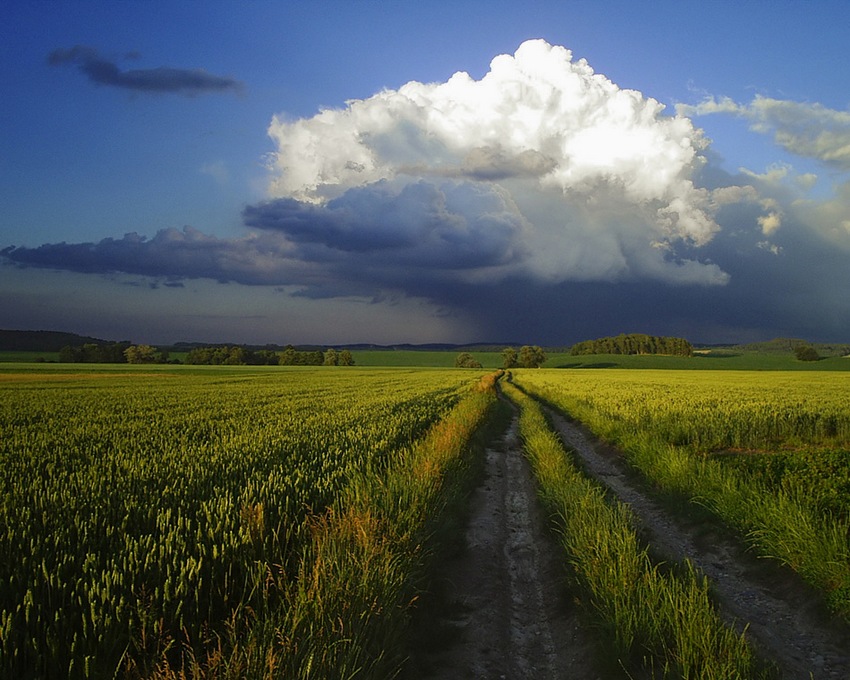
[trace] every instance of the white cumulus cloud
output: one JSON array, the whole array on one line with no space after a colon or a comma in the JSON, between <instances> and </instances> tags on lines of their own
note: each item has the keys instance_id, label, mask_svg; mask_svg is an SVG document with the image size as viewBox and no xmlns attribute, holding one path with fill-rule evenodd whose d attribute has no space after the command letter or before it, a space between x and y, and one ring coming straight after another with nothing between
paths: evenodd
<instances>
[{"instance_id":1,"label":"white cumulus cloud","mask_svg":"<svg viewBox=\"0 0 850 680\"><path fill-rule=\"evenodd\" d=\"M727 97L718 98L708 97L696 105L679 104L676 109L680 115L688 116L724 113L742 117L750 121L751 128L760 133L771 134L778 145L797 155L816 159L842 170L850 170L850 111L838 111L819 104L784 100L761 96L756 96L750 104L738 104Z\"/></svg>"},{"instance_id":2,"label":"white cumulus cloud","mask_svg":"<svg viewBox=\"0 0 850 680\"><path fill-rule=\"evenodd\" d=\"M327 234L340 234L347 253L363 252L355 242L374 243L377 227L387 243L394 243L387 233L397 227L410 260L420 235L422 247L432 255L455 242L462 242L471 277L483 275L477 268L482 262L494 276L523 275L548 281L652 279L688 283L718 284L728 277L715 265L699 262L694 249L709 242L719 228L713 217L718 205L709 191L694 186L693 175L705 163L701 152L708 142L684 115L667 115L662 104L634 90L622 89L562 47L534 40L523 43L513 55L498 55L479 81L460 71L443 83L412 82L297 121L276 115L267 131L277 147L270 158L269 213L276 212L275 200L286 201L287 223L275 224L296 241L309 240L310 222L293 217L299 205L306 214L324 207L316 228L325 247L334 247ZM381 210L407 204L411 185L423 196L456 195L459 209L441 213L433 209L424 217L398 216L395 228ZM510 221L473 218L474 198L498 196L511 212ZM488 243L491 228L499 255ZM435 227L441 215L451 218ZM475 247L488 255L474 256ZM334 230L327 228L332 213ZM259 217L254 227L265 227Z\"/></svg>"}]
</instances>

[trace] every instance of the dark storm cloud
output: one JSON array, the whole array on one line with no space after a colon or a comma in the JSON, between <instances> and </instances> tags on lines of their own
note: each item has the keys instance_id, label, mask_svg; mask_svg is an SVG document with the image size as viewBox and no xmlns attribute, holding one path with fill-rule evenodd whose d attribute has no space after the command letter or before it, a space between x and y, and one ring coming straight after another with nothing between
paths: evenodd
<instances>
[{"instance_id":1,"label":"dark storm cloud","mask_svg":"<svg viewBox=\"0 0 850 680\"><path fill-rule=\"evenodd\" d=\"M312 299L358 296L386 305L387 293L429 300L434 306L469 321L482 339L558 344L623 332L681 335L694 341L721 342L786 336L845 342L850 332L850 302L842 292L850 289L850 254L788 211L781 229L773 235L773 249L764 247L764 235L755 220L759 206L745 203L727 205L717 213L722 229L703 253L731 275L725 286L676 285L654 280L548 282L518 269L500 277L475 276L488 268L457 270L459 259L441 263L440 256L450 257L451 246L419 252L412 237L393 241L383 237L381 224L372 225L360 242L346 232L345 200L331 208L290 201L277 201L246 209L246 220L260 231L241 239L219 239L190 228L161 231L149 240L135 234L88 244L48 244L35 248L7 248L0 252L2 258L18 265L105 274L120 272L161 278L160 286L180 286L180 279L203 278L253 285L297 285L297 297ZM510 237L491 256L477 255L476 262L500 261Z\"/></svg>"},{"instance_id":2,"label":"dark storm cloud","mask_svg":"<svg viewBox=\"0 0 850 680\"><path fill-rule=\"evenodd\" d=\"M214 75L201 69L183 69L164 67L152 69L136 69L122 71L117 64L100 56L94 48L83 46L75 46L69 49L57 49L49 54L48 63L54 66L68 64L74 65L94 83L144 92L157 93L170 93L191 96L208 93L225 92L240 92L243 88L243 83L232 78Z\"/></svg>"},{"instance_id":3,"label":"dark storm cloud","mask_svg":"<svg viewBox=\"0 0 850 680\"><path fill-rule=\"evenodd\" d=\"M251 285L281 284L308 277L304 270L288 260L284 245L279 239L251 237L229 240L215 238L190 227L185 227L182 231L174 229L160 230L151 240L132 232L119 239L107 238L95 243L67 243L45 244L34 248L8 247L0 251L0 256L17 265L95 274L125 273L154 277L167 277L169 287L179 286L179 280L187 278L208 278L224 282L236 282Z\"/></svg>"},{"instance_id":4,"label":"dark storm cloud","mask_svg":"<svg viewBox=\"0 0 850 680\"><path fill-rule=\"evenodd\" d=\"M347 266L347 262L385 273L403 267L441 272L469 270L506 265L521 261L524 256L523 233L526 228L525 220L505 194L494 186L447 180L437 184L422 180L397 188L391 182L381 181L369 186L350 189L338 198L321 205L289 199L279 199L246 208L243 213L245 224L253 228L280 233L296 245L300 256L314 261L332 261ZM408 269L401 275L407 279Z\"/></svg>"}]
</instances>

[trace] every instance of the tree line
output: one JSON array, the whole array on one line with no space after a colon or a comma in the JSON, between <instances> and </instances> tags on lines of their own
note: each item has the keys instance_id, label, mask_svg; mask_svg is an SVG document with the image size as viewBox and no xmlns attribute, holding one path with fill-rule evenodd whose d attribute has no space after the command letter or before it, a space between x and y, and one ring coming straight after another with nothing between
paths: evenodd
<instances>
[{"instance_id":1,"label":"tree line","mask_svg":"<svg viewBox=\"0 0 850 680\"><path fill-rule=\"evenodd\" d=\"M351 366L355 363L351 353L348 349L338 350L331 348L325 350L299 351L289 344L280 352L268 349L254 350L238 345L230 346L225 345L193 348L185 357L184 363L192 365L308 365ZM134 345L128 342L115 343L87 343L80 346L65 346L59 352L59 361L63 363L82 363L179 364L179 360L169 358L169 353L148 345Z\"/></svg>"},{"instance_id":2,"label":"tree line","mask_svg":"<svg viewBox=\"0 0 850 680\"><path fill-rule=\"evenodd\" d=\"M59 362L66 363L127 363L125 352L132 346L131 342L124 342L102 343L87 343L75 346L67 345L60 349L58 355Z\"/></svg>"},{"instance_id":3,"label":"tree line","mask_svg":"<svg viewBox=\"0 0 850 680\"><path fill-rule=\"evenodd\" d=\"M693 357L693 347L687 340L675 337L654 336L641 334L619 334L621 335L580 342L571 347L570 354L574 356L596 354L619 354L623 355L654 354Z\"/></svg>"}]
</instances>

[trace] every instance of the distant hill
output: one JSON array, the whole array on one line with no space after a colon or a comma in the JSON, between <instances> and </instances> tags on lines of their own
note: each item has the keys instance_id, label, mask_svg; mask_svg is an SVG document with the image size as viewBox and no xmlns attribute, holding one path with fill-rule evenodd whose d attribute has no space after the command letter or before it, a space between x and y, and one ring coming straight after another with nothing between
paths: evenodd
<instances>
[{"instance_id":1,"label":"distant hill","mask_svg":"<svg viewBox=\"0 0 850 680\"><path fill-rule=\"evenodd\" d=\"M0 351L23 351L56 352L67 346L79 346L92 343L97 344L102 344L108 341L86 336L82 336L72 333L53 331L34 331L0 330Z\"/></svg>"},{"instance_id":2,"label":"distant hill","mask_svg":"<svg viewBox=\"0 0 850 680\"><path fill-rule=\"evenodd\" d=\"M0 330L0 351L57 352L67 346L77 347L87 344L110 344L115 341L79 335L74 333L54 331L36 331ZM508 347L518 348L527 343L515 342L498 343L486 342L458 344L445 343L401 344L383 345L371 343L336 344L304 344L294 345L298 351L313 351L331 348L338 349L387 351L458 351L499 352ZM279 344L252 345L233 342L179 342L171 345L159 345L160 349L176 352L187 352L197 348L216 346L240 346L253 351L264 350L283 351L287 345ZM567 351L569 348L546 348L552 351Z\"/></svg>"}]
</instances>

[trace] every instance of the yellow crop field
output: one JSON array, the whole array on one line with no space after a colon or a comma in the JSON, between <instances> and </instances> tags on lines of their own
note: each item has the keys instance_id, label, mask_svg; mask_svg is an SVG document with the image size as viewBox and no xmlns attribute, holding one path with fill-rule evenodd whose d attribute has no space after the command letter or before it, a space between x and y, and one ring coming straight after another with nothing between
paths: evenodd
<instances>
[{"instance_id":1,"label":"yellow crop field","mask_svg":"<svg viewBox=\"0 0 850 680\"><path fill-rule=\"evenodd\" d=\"M521 382L538 391L552 391L558 398L592 410L622 431L649 431L672 444L690 445L704 452L732 448L758 449L813 445L850 446L850 375L830 372L738 371L602 370L574 371L542 370L522 373Z\"/></svg>"}]
</instances>

